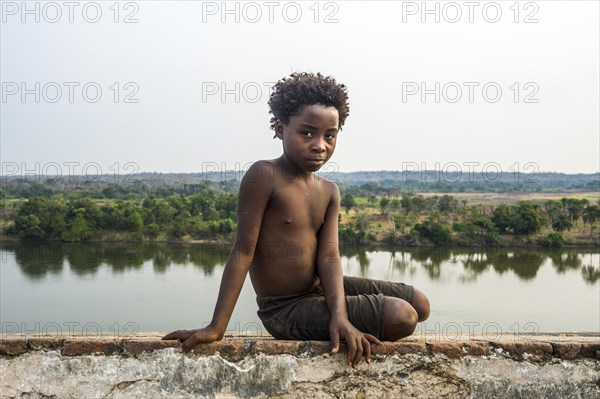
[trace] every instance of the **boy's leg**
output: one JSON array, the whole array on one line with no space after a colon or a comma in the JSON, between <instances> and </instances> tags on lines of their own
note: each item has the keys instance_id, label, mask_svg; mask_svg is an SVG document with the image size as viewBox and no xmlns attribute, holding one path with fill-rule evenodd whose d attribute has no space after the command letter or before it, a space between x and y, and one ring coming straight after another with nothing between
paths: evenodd
<instances>
[{"instance_id":1,"label":"boy's leg","mask_svg":"<svg viewBox=\"0 0 600 399\"><path fill-rule=\"evenodd\" d=\"M357 277L349 276L344 276L344 285L345 295L349 296L362 295L382 294L387 297L399 298L409 303L417 313L417 318L419 322L426 320L429 316L430 310L429 300L421 291L409 285L403 283ZM397 301L392 301L397 303L391 306L396 310L399 306Z\"/></svg>"},{"instance_id":2,"label":"boy's leg","mask_svg":"<svg viewBox=\"0 0 600 399\"><path fill-rule=\"evenodd\" d=\"M365 294L350 296L345 296L349 320L357 329L365 333L372 334L381 340L390 341L395 341L412 334L416 327L418 316L414 308L406 300L378 293L380 294Z\"/></svg>"},{"instance_id":3,"label":"boy's leg","mask_svg":"<svg viewBox=\"0 0 600 399\"><path fill-rule=\"evenodd\" d=\"M396 341L412 334L416 328L418 320L418 312L407 301L394 297L387 296L385 299L385 312L384 321L383 340L390 341Z\"/></svg>"},{"instance_id":4,"label":"boy's leg","mask_svg":"<svg viewBox=\"0 0 600 399\"><path fill-rule=\"evenodd\" d=\"M315 295L304 295L288 301L288 297L282 301L278 300L274 301L257 298L260 307L258 314L267 330L275 339L308 340L330 340L329 330L330 316L329 310L324 296L320 293ZM371 334L382 340L394 341L412 333L416 324L416 312L408 302L394 297L387 297L381 293L377 294L345 296L345 299L349 320L360 331Z\"/></svg>"},{"instance_id":5,"label":"boy's leg","mask_svg":"<svg viewBox=\"0 0 600 399\"><path fill-rule=\"evenodd\" d=\"M351 277L344 277L345 298L350 322L360 331L371 334L383 340L394 341L411 334L414 330L419 316L416 310L406 299L412 299L414 303L420 292L405 284ZM313 292L274 298L256 298L259 305L258 314L268 331L277 339L324 340L329 340L329 326L330 314L320 286L316 286ZM427 298L423 295L428 304Z\"/></svg>"},{"instance_id":6,"label":"boy's leg","mask_svg":"<svg viewBox=\"0 0 600 399\"><path fill-rule=\"evenodd\" d=\"M316 286L308 292L294 295L279 297L257 297L257 302L259 306L258 315L268 332L276 339L293 340L329 340L329 326L330 314L318 280Z\"/></svg>"}]
</instances>

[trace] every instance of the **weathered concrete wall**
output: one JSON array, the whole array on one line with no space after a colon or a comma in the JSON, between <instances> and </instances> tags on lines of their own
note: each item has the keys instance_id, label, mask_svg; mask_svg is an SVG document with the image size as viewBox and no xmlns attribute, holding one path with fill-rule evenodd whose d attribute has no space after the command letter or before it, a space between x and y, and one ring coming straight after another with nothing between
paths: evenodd
<instances>
[{"instance_id":1,"label":"weathered concrete wall","mask_svg":"<svg viewBox=\"0 0 600 399\"><path fill-rule=\"evenodd\" d=\"M278 341L261 337L227 338L220 342L198 346L192 353L182 354L177 351L178 343L174 341L159 341L159 334L146 334L128 338L37 336L4 336L0 341L0 397L5 398L313 398L478 398L600 398L600 336L537 336L533 339L517 341L508 336L493 342L475 339L464 341L421 338L374 346L374 358L371 364L362 363L355 369L345 366L345 354L327 355L327 342Z\"/></svg>"}]
</instances>

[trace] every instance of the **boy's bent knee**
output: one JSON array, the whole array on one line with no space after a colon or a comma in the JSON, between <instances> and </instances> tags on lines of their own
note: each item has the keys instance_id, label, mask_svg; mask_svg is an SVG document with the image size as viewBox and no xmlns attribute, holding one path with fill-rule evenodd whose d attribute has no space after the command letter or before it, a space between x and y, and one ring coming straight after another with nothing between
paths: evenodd
<instances>
[{"instance_id":1,"label":"boy's bent knee","mask_svg":"<svg viewBox=\"0 0 600 399\"><path fill-rule=\"evenodd\" d=\"M390 297L386 297L385 317L385 321L383 339L387 341L395 341L410 335L414 332L419 317L417 311L407 302L401 299Z\"/></svg>"},{"instance_id":2,"label":"boy's bent knee","mask_svg":"<svg viewBox=\"0 0 600 399\"><path fill-rule=\"evenodd\" d=\"M412 306L416 311L418 315L418 322L421 322L427 320L430 314L430 304L428 299L423 292L419 291L421 290L414 289L413 295Z\"/></svg>"}]
</instances>

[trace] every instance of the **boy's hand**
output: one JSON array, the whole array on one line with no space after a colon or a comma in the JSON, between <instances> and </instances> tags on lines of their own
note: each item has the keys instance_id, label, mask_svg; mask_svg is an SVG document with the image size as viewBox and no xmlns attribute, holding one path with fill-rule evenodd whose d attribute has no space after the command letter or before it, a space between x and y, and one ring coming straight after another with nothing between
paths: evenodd
<instances>
[{"instance_id":1,"label":"boy's hand","mask_svg":"<svg viewBox=\"0 0 600 399\"><path fill-rule=\"evenodd\" d=\"M331 320L330 325L331 349L330 353L334 354L339 351L340 341L340 336L347 342L348 348L347 364L352 364L352 368L357 366L364 352L365 359L367 363L371 363L371 342L377 344L381 343L377 338L370 334L363 333L354 327L348 320L344 321L339 321Z\"/></svg>"},{"instance_id":2,"label":"boy's hand","mask_svg":"<svg viewBox=\"0 0 600 399\"><path fill-rule=\"evenodd\" d=\"M181 340L182 342L179 352L187 352L196 345L202 343L209 343L221 340L224 334L211 326L202 329L188 330L178 330L170 333L161 338L163 340Z\"/></svg>"}]
</instances>

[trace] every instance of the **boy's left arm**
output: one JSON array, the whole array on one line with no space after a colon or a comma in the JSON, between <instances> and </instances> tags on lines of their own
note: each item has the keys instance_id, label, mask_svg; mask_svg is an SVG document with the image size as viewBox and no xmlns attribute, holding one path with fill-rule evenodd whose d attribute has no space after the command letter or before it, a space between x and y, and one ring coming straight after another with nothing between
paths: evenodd
<instances>
[{"instance_id":1,"label":"boy's left arm","mask_svg":"<svg viewBox=\"0 0 600 399\"><path fill-rule=\"evenodd\" d=\"M317 268L323 290L331 316L330 327L330 335L332 343L331 353L338 353L341 336L348 344L348 363L357 366L364 352L367 363L371 361L371 342L379 344L379 340L371 334L363 333L354 327L349 321L346 308L342 267L339 253L338 234L338 217L340 206L340 197L339 188L333 183L329 183L334 186L329 205L326 212L324 223L319 232L317 258Z\"/></svg>"}]
</instances>

